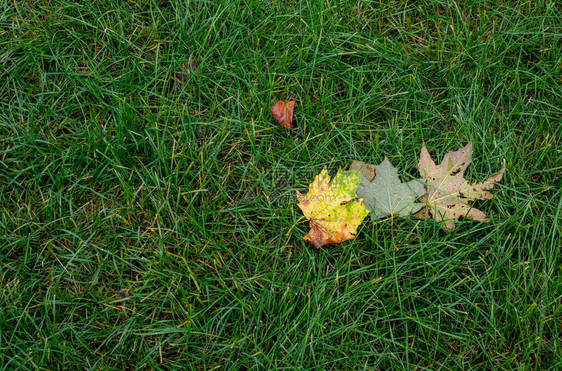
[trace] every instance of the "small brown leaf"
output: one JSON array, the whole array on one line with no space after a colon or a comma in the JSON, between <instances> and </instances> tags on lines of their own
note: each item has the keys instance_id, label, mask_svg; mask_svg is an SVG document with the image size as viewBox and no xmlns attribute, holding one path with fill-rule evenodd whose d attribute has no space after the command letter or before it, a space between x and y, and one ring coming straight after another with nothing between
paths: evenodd
<instances>
[{"instance_id":1,"label":"small brown leaf","mask_svg":"<svg viewBox=\"0 0 562 371\"><path fill-rule=\"evenodd\" d=\"M376 169L374 164L369 164L359 161L353 161L349 169L350 170L361 170L361 174L368 180L372 182L375 177L376 173Z\"/></svg>"},{"instance_id":2,"label":"small brown leaf","mask_svg":"<svg viewBox=\"0 0 562 371\"><path fill-rule=\"evenodd\" d=\"M292 129L292 120L295 103L294 101L289 101L285 104L283 101L279 101L271 107L271 111L274 117L277 122L288 130Z\"/></svg>"}]
</instances>

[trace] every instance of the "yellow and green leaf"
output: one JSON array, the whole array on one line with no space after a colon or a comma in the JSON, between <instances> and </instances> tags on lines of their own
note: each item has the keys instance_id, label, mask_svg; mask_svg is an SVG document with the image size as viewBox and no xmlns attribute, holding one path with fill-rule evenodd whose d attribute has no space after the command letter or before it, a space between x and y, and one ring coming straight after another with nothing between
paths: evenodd
<instances>
[{"instance_id":1,"label":"yellow and green leaf","mask_svg":"<svg viewBox=\"0 0 562 371\"><path fill-rule=\"evenodd\" d=\"M307 219L309 219L311 231L303 238L318 247L331 243L338 243L354 238L358 227L369 212L363 204L362 200L358 199L355 191L359 182L359 170L345 172L340 170L332 180L325 167L309 186L309 191L305 196L297 191L298 205Z\"/></svg>"}]
</instances>

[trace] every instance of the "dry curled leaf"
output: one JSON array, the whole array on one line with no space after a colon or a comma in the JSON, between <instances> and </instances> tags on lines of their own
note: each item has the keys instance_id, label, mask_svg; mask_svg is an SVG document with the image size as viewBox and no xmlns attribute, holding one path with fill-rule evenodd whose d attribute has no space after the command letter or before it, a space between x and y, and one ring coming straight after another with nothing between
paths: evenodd
<instances>
[{"instance_id":1,"label":"dry curled leaf","mask_svg":"<svg viewBox=\"0 0 562 371\"><path fill-rule=\"evenodd\" d=\"M277 122L288 130L290 130L292 127L293 109L294 111L295 101L289 101L286 103L282 101L279 101L271 107L271 111L274 117Z\"/></svg>"},{"instance_id":2,"label":"dry curled leaf","mask_svg":"<svg viewBox=\"0 0 562 371\"><path fill-rule=\"evenodd\" d=\"M337 243L352 239L357 232L357 228L368 213L361 200L357 200L355 191L359 181L359 170L344 172L340 170L332 180L325 167L309 186L309 191L305 196L297 191L298 205L307 219L309 219L311 231L303 238L318 247L332 243Z\"/></svg>"},{"instance_id":3,"label":"dry curled leaf","mask_svg":"<svg viewBox=\"0 0 562 371\"><path fill-rule=\"evenodd\" d=\"M438 166L433 161L424 143L421 152L418 168L422 177L426 178L427 192L423 199L428 203L426 207L415 215L420 217L433 218L437 221L445 221L445 228L452 229L456 226L453 222L463 217L479 221L484 221L486 216L483 212L468 205L467 201L492 199L493 195L488 191L494 188L494 182L498 182L502 179L505 169L501 169L500 172L481 183L469 184L464 177L465 171L471 162L472 152L472 143L468 143L465 147L453 152L448 152Z\"/></svg>"}]
</instances>

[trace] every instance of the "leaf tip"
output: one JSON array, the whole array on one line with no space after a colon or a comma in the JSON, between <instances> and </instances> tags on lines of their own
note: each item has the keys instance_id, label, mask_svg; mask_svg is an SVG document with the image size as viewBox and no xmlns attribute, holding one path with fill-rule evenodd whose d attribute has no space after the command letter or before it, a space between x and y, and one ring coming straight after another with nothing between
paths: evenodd
<instances>
[{"instance_id":1,"label":"leaf tip","mask_svg":"<svg viewBox=\"0 0 562 371\"><path fill-rule=\"evenodd\" d=\"M495 182L500 182L503 177L505 172L505 168L502 168L500 171L488 179Z\"/></svg>"}]
</instances>

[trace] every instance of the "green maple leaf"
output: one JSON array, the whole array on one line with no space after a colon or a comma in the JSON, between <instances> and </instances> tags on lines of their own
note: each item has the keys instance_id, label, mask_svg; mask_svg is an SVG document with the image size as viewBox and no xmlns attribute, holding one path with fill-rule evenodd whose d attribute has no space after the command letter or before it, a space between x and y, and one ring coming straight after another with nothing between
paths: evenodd
<instances>
[{"instance_id":1,"label":"green maple leaf","mask_svg":"<svg viewBox=\"0 0 562 371\"><path fill-rule=\"evenodd\" d=\"M422 203L415 203L416 199L425 193L425 187L420 181L414 180L406 183L402 183L399 178L397 170L385 156L385 160L379 165L375 167L375 177L371 182L362 174L359 175L359 184L356 191L358 196L362 198L365 205L372 214L373 219L385 218L388 214L392 217L405 217L417 211L425 205Z\"/></svg>"}]
</instances>

